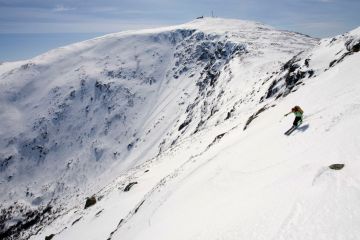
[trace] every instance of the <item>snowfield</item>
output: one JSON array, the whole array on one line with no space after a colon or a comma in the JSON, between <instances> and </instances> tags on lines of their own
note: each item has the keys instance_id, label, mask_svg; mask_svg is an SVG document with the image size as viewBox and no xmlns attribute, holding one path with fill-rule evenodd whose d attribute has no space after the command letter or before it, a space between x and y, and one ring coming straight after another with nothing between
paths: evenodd
<instances>
[{"instance_id":1,"label":"snowfield","mask_svg":"<svg viewBox=\"0 0 360 240\"><path fill-rule=\"evenodd\" d=\"M277 30L269 26L253 22L213 18L204 18L179 26L139 31L130 31L113 34L53 50L28 61L0 64L0 179L1 201L0 236L5 239L82 239L105 240L195 239L308 240L319 239L354 240L360 238L360 151L360 83L358 79L360 75L360 28L334 38L317 40L301 34ZM289 136L283 134L292 126L293 116L283 117L296 104L304 110L304 123ZM85 199L94 195L97 204L85 209ZM340 170L331 169L332 164L339 164Z\"/></svg>"}]
</instances>

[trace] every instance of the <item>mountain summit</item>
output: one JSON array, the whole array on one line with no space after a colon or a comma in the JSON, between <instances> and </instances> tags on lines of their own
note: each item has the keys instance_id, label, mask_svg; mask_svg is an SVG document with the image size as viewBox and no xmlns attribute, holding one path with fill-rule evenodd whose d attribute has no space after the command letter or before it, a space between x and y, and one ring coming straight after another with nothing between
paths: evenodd
<instances>
[{"instance_id":1,"label":"mountain summit","mask_svg":"<svg viewBox=\"0 0 360 240\"><path fill-rule=\"evenodd\" d=\"M56 49L26 61L0 64L0 121L0 181L2 208L0 235L5 239L145 239L333 239L336 235L348 239L359 234L356 223L360 222L360 210L356 204L359 193L357 171L360 167L357 163L359 137L355 134L360 116L358 105L360 86L357 81L360 43L360 29L329 39L315 39L302 34L278 30L260 23L206 17L183 25L138 31L129 31L112 34ZM304 124L289 137L283 134L291 125L292 119L281 117L295 105L300 105L304 111ZM338 171L327 168L334 163L345 167Z\"/></svg>"}]
</instances>

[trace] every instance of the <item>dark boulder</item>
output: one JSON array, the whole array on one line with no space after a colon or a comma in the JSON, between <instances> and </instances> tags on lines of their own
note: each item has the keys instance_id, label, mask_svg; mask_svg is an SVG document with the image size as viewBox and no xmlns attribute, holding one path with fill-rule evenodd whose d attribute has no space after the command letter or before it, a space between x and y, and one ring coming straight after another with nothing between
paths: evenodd
<instances>
[{"instance_id":1,"label":"dark boulder","mask_svg":"<svg viewBox=\"0 0 360 240\"><path fill-rule=\"evenodd\" d=\"M45 240L50 240L56 235L54 234L50 234L50 235L45 237Z\"/></svg>"},{"instance_id":2,"label":"dark boulder","mask_svg":"<svg viewBox=\"0 0 360 240\"><path fill-rule=\"evenodd\" d=\"M350 52L352 53L357 52L359 52L360 50L360 39L352 39L348 40L345 44L346 49Z\"/></svg>"},{"instance_id":3,"label":"dark boulder","mask_svg":"<svg viewBox=\"0 0 360 240\"><path fill-rule=\"evenodd\" d=\"M359 52L360 50L360 41L358 42L352 46L352 52Z\"/></svg>"},{"instance_id":4,"label":"dark boulder","mask_svg":"<svg viewBox=\"0 0 360 240\"><path fill-rule=\"evenodd\" d=\"M89 198L88 197L85 204L85 208L83 209L86 209L91 206L95 205L97 201L95 196L93 196Z\"/></svg>"},{"instance_id":5,"label":"dark boulder","mask_svg":"<svg viewBox=\"0 0 360 240\"><path fill-rule=\"evenodd\" d=\"M346 165L344 164L333 164L329 166L330 169L335 170L340 170Z\"/></svg>"}]
</instances>

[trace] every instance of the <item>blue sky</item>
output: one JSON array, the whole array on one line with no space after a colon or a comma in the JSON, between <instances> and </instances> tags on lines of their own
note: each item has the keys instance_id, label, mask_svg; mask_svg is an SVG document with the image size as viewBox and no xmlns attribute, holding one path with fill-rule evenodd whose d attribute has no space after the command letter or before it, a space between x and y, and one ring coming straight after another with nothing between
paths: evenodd
<instances>
[{"instance_id":1,"label":"blue sky","mask_svg":"<svg viewBox=\"0 0 360 240\"><path fill-rule=\"evenodd\" d=\"M67 38L74 34L74 41L82 40L80 33L89 33L96 35L124 30L145 28L183 23L202 15L209 16L213 10L215 16L227 18L234 18L259 21L281 29L296 31L318 37L334 36L360 26L360 0L0 0L0 38L16 36L21 36L12 33L22 33L25 39L28 33L32 36L38 32L40 37L50 33L66 33ZM7 59L1 46L4 40L0 39L0 60ZM19 42L12 43L7 38L9 51Z\"/></svg>"}]
</instances>

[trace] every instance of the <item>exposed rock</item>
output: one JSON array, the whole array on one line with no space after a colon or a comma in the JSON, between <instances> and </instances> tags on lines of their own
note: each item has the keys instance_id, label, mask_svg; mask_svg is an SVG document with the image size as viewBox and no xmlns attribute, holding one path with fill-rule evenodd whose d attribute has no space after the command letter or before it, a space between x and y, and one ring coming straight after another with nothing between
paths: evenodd
<instances>
[{"instance_id":1,"label":"exposed rock","mask_svg":"<svg viewBox=\"0 0 360 240\"><path fill-rule=\"evenodd\" d=\"M5 157L4 159L0 159L0 172L5 170L13 161L14 160L14 156L10 155L12 156Z\"/></svg>"},{"instance_id":2,"label":"exposed rock","mask_svg":"<svg viewBox=\"0 0 360 240\"><path fill-rule=\"evenodd\" d=\"M332 60L329 64L329 66L330 68L343 61L346 57L351 55L355 53L360 51L360 39L349 39L345 44L345 45L347 52L344 53L340 58Z\"/></svg>"},{"instance_id":3,"label":"exposed rock","mask_svg":"<svg viewBox=\"0 0 360 240\"><path fill-rule=\"evenodd\" d=\"M82 218L83 217L81 217L77 219L71 224L73 225L80 221Z\"/></svg>"},{"instance_id":4,"label":"exposed rock","mask_svg":"<svg viewBox=\"0 0 360 240\"><path fill-rule=\"evenodd\" d=\"M334 60L329 63L329 67L333 67L337 61L338 60Z\"/></svg>"},{"instance_id":5,"label":"exposed rock","mask_svg":"<svg viewBox=\"0 0 360 240\"><path fill-rule=\"evenodd\" d=\"M45 240L51 240L55 235L56 234L51 234L47 236L46 235Z\"/></svg>"},{"instance_id":6,"label":"exposed rock","mask_svg":"<svg viewBox=\"0 0 360 240\"><path fill-rule=\"evenodd\" d=\"M124 192L128 192L135 184L138 184L138 182L132 182L130 183L125 187Z\"/></svg>"},{"instance_id":7,"label":"exposed rock","mask_svg":"<svg viewBox=\"0 0 360 240\"><path fill-rule=\"evenodd\" d=\"M230 119L232 115L235 110L236 109L231 109L227 114L226 118L223 120L227 120Z\"/></svg>"},{"instance_id":8,"label":"exposed rock","mask_svg":"<svg viewBox=\"0 0 360 240\"><path fill-rule=\"evenodd\" d=\"M121 219L117 226L115 230L112 231L107 239L107 240L111 240L113 235L120 227L124 220L125 219Z\"/></svg>"},{"instance_id":9,"label":"exposed rock","mask_svg":"<svg viewBox=\"0 0 360 240\"><path fill-rule=\"evenodd\" d=\"M135 143L131 143L127 145L127 150L129 151L133 148L134 144Z\"/></svg>"},{"instance_id":10,"label":"exposed rock","mask_svg":"<svg viewBox=\"0 0 360 240\"><path fill-rule=\"evenodd\" d=\"M7 209L2 209L0 217L0 239L27 239L26 234L26 230L33 229L36 231L36 229L39 229L40 224L43 224L47 222L50 216L51 211L52 207L49 205L43 209L39 207L39 210L30 210L26 207L16 203ZM15 218L17 223L8 225L9 223L14 221Z\"/></svg>"},{"instance_id":11,"label":"exposed rock","mask_svg":"<svg viewBox=\"0 0 360 240\"><path fill-rule=\"evenodd\" d=\"M84 209L86 209L91 206L95 205L97 201L96 202L96 198L97 197L93 196L89 198L87 198Z\"/></svg>"},{"instance_id":12,"label":"exposed rock","mask_svg":"<svg viewBox=\"0 0 360 240\"><path fill-rule=\"evenodd\" d=\"M330 169L335 170L340 170L346 165L344 164L333 164L329 166Z\"/></svg>"},{"instance_id":13,"label":"exposed rock","mask_svg":"<svg viewBox=\"0 0 360 240\"><path fill-rule=\"evenodd\" d=\"M346 49L350 52L354 53L355 52L359 52L360 50L360 39L352 39L348 40L345 44Z\"/></svg>"},{"instance_id":14,"label":"exposed rock","mask_svg":"<svg viewBox=\"0 0 360 240\"><path fill-rule=\"evenodd\" d=\"M101 216L99 215L105 210L103 209L99 211L95 214L95 217Z\"/></svg>"},{"instance_id":15,"label":"exposed rock","mask_svg":"<svg viewBox=\"0 0 360 240\"><path fill-rule=\"evenodd\" d=\"M265 106L261 108L254 114L249 117L243 129L244 130L246 130L249 125L254 119L258 117L258 115L267 109L267 108L266 104Z\"/></svg>"},{"instance_id":16,"label":"exposed rock","mask_svg":"<svg viewBox=\"0 0 360 240\"><path fill-rule=\"evenodd\" d=\"M360 41L359 41L354 45L353 45L351 50L353 51L351 52L359 52L360 50Z\"/></svg>"},{"instance_id":17,"label":"exposed rock","mask_svg":"<svg viewBox=\"0 0 360 240\"><path fill-rule=\"evenodd\" d=\"M212 143L209 144L207 148L209 148L216 143L219 142L222 137L225 136L226 132L221 134L220 134L216 136L212 142Z\"/></svg>"},{"instance_id":18,"label":"exposed rock","mask_svg":"<svg viewBox=\"0 0 360 240\"><path fill-rule=\"evenodd\" d=\"M184 128L190 123L192 119L187 119L179 126L178 131L180 131Z\"/></svg>"},{"instance_id":19,"label":"exposed rock","mask_svg":"<svg viewBox=\"0 0 360 240\"><path fill-rule=\"evenodd\" d=\"M138 212L138 211L145 201L146 200L143 200L134 211L134 214Z\"/></svg>"},{"instance_id":20,"label":"exposed rock","mask_svg":"<svg viewBox=\"0 0 360 240\"><path fill-rule=\"evenodd\" d=\"M287 62L282 66L282 72L274 79L269 88L265 96L261 98L260 102L264 101L264 97L267 99L274 96L282 89L284 90L278 94L276 98L288 95L291 92L295 92L294 87L299 85L302 79L306 78L310 78L314 76L314 70L309 68L311 59L309 58L305 59L302 64L299 57L301 53L300 53L294 57Z\"/></svg>"}]
</instances>

